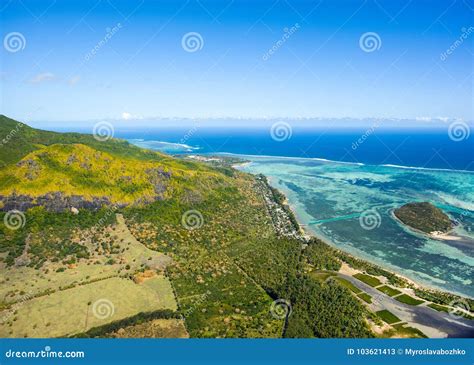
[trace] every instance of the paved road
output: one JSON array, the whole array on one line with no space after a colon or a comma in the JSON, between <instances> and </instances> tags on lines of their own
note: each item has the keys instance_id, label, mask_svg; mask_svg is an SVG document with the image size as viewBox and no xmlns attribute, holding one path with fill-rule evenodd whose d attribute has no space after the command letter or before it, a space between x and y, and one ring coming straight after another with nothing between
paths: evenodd
<instances>
[{"instance_id":1,"label":"paved road","mask_svg":"<svg viewBox=\"0 0 474 365\"><path fill-rule=\"evenodd\" d=\"M371 310L376 311L387 309L405 322L409 322L410 326L418 328L429 337L449 337L474 338L474 320L470 320L462 318L457 319L444 312L438 312L422 304L418 306L413 306L402 303L391 297L349 275L340 274L338 275L349 281L362 290L372 296L372 302L369 306Z\"/></svg>"}]
</instances>

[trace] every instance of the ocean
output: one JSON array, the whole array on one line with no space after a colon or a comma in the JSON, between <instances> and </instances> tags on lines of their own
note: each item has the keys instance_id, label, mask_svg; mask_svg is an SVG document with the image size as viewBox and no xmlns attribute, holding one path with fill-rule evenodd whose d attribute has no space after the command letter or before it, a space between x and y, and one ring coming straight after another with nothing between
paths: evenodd
<instances>
[{"instance_id":1,"label":"ocean","mask_svg":"<svg viewBox=\"0 0 474 365\"><path fill-rule=\"evenodd\" d=\"M474 138L468 136L460 141L452 140L446 130L378 130L368 134L366 130L324 130L294 129L288 134L271 135L268 129L195 129L139 130L117 130L114 136L124 138L138 146L174 154L217 154L224 153L239 156L249 161L242 169L251 173L262 173L269 177L271 183L285 193L299 220L306 229L334 246L407 277L427 286L474 297ZM394 208L411 201L429 201L441 208L456 222L455 234L462 238L458 240L436 240L412 231L398 222L391 214Z\"/></svg>"},{"instance_id":2,"label":"ocean","mask_svg":"<svg viewBox=\"0 0 474 365\"><path fill-rule=\"evenodd\" d=\"M474 204L474 173L453 172L440 170L418 169L330 162L307 159L272 157L253 157L248 157L252 162L242 167L244 171L263 174L269 177L271 184L285 193L298 219L306 229L334 246L412 279L427 286L474 297ZM458 224L453 232L463 238L457 240L436 240L415 232L399 223L392 214L394 208L413 201L429 201L445 211Z\"/></svg>"},{"instance_id":3,"label":"ocean","mask_svg":"<svg viewBox=\"0 0 474 365\"><path fill-rule=\"evenodd\" d=\"M161 150L170 153L225 153L311 158L318 158L336 161L359 163L370 165L388 165L474 171L474 136L458 141L453 141L446 129L427 130L377 130L371 133L370 129L330 130L292 129L290 138L279 141L274 139L268 129L257 129L189 128L191 129L143 130L117 130L114 136L125 138L139 146Z\"/></svg>"}]
</instances>

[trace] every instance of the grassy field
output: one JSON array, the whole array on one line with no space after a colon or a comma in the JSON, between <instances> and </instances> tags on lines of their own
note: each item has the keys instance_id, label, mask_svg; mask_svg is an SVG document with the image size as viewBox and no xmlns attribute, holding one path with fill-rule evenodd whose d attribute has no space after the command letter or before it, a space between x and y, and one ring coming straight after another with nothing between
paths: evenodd
<instances>
[{"instance_id":1,"label":"grassy field","mask_svg":"<svg viewBox=\"0 0 474 365\"><path fill-rule=\"evenodd\" d=\"M151 321L135 325L127 326L105 336L103 337L118 338L188 338L189 336L186 330L184 321L179 319L156 319Z\"/></svg>"},{"instance_id":2,"label":"grassy field","mask_svg":"<svg viewBox=\"0 0 474 365\"><path fill-rule=\"evenodd\" d=\"M402 295L395 297L396 300L403 303L416 306L424 302L423 300L419 300L412 297L408 295L404 294L402 294Z\"/></svg>"},{"instance_id":3,"label":"grassy field","mask_svg":"<svg viewBox=\"0 0 474 365\"><path fill-rule=\"evenodd\" d=\"M450 309L448 307L444 306L434 303L429 303L427 306L437 311L449 313Z\"/></svg>"},{"instance_id":4,"label":"grassy field","mask_svg":"<svg viewBox=\"0 0 474 365\"><path fill-rule=\"evenodd\" d=\"M378 286L382 284L379 279L369 275L361 273L358 273L352 276L363 282L373 287L374 287Z\"/></svg>"},{"instance_id":5,"label":"grassy field","mask_svg":"<svg viewBox=\"0 0 474 365\"><path fill-rule=\"evenodd\" d=\"M95 280L100 280L121 275L131 274L146 267L157 270L162 270L171 262L170 258L162 253L149 249L134 238L126 226L121 215L117 215L117 223L112 225L101 227L98 231L84 229L79 232L71 232L67 239L74 245L83 245L90 253L89 259L84 259L68 264L58 261L48 261L39 269L28 266L10 266L0 265L0 296L4 308L16 302L32 298L36 296L54 292L79 285L83 285ZM36 241L30 238L31 246L39 246L43 244L41 240ZM47 225L44 230L50 230ZM97 220L101 219L99 214ZM65 269L59 272L58 269Z\"/></svg>"},{"instance_id":6,"label":"grassy field","mask_svg":"<svg viewBox=\"0 0 474 365\"><path fill-rule=\"evenodd\" d=\"M19 305L6 325L0 330L0 337L58 337L87 331L91 328L125 318L140 312L147 312L162 309L177 310L176 304L171 286L167 278L161 276L150 279L150 285L136 284L130 279L112 278L57 292L50 295L33 299Z\"/></svg>"},{"instance_id":7,"label":"grassy field","mask_svg":"<svg viewBox=\"0 0 474 365\"><path fill-rule=\"evenodd\" d=\"M379 287L376 289L386 294L391 297L392 297L401 293L399 290L393 288L386 285Z\"/></svg>"},{"instance_id":8,"label":"grassy field","mask_svg":"<svg viewBox=\"0 0 474 365\"><path fill-rule=\"evenodd\" d=\"M337 275L335 272L327 271L313 271L315 272L311 272L311 276L321 281L326 281L328 278L333 277Z\"/></svg>"},{"instance_id":9,"label":"grassy field","mask_svg":"<svg viewBox=\"0 0 474 365\"><path fill-rule=\"evenodd\" d=\"M349 289L353 292L357 294L362 292L362 290L361 290L352 283L349 281L345 279L340 277L336 277L335 280L336 280L343 286Z\"/></svg>"},{"instance_id":10,"label":"grassy field","mask_svg":"<svg viewBox=\"0 0 474 365\"><path fill-rule=\"evenodd\" d=\"M392 327L397 331L397 337L406 338L427 338L427 337L423 332L416 328L407 326L403 323L399 324L397 324Z\"/></svg>"},{"instance_id":11,"label":"grassy field","mask_svg":"<svg viewBox=\"0 0 474 365\"><path fill-rule=\"evenodd\" d=\"M362 293L358 294L358 297L365 301L365 302L369 304L372 303L372 298L369 294L365 293Z\"/></svg>"},{"instance_id":12,"label":"grassy field","mask_svg":"<svg viewBox=\"0 0 474 365\"><path fill-rule=\"evenodd\" d=\"M387 310L380 310L382 311L377 311L376 314L385 322L389 324L391 324L396 323L401 321L399 318L389 311Z\"/></svg>"},{"instance_id":13,"label":"grassy field","mask_svg":"<svg viewBox=\"0 0 474 365\"><path fill-rule=\"evenodd\" d=\"M27 224L14 232L0 222L0 233L6 238L0 243L1 307L11 316L2 330L5 336L57 336L72 335L98 337L160 336L170 330L167 323L155 321L185 319L176 327L185 326L190 337L218 338L229 337L373 337L367 322L367 309L359 299L369 301L370 297L345 280L326 280L341 268L341 259L356 265L364 265L364 272L359 279L374 286L381 284L375 276L389 274L360 261L356 262L315 238L305 242L298 236L298 222L280 215L282 196L273 191L260 179L216 163L212 166L138 149L122 141L97 143L90 136L53 134L25 128L16 142L23 144L9 160L7 168L0 173L0 192L7 194L15 190L35 196L52 191L68 196L77 193L100 204L100 198L133 204L116 208L105 222L100 217L112 208L107 204L98 211L93 208L56 212L40 206L25 212ZM291 306L293 312L285 318L275 311L275 303ZM111 316L93 315L99 299L100 308L113 312ZM320 270L319 277L307 273L307 268ZM194 215L189 222L186 218L191 211ZM182 336L182 328L175 331Z\"/></svg>"}]
</instances>

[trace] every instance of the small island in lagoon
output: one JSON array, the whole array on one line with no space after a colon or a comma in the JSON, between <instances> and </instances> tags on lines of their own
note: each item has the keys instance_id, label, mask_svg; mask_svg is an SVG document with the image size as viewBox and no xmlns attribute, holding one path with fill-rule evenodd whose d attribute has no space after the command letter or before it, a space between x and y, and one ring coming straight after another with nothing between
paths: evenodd
<instances>
[{"instance_id":1,"label":"small island in lagoon","mask_svg":"<svg viewBox=\"0 0 474 365\"><path fill-rule=\"evenodd\" d=\"M453 229L453 223L447 214L446 214L440 209L428 202L415 202L411 203L408 203L394 210L394 214L402 223L415 230L420 231L433 237L434 238L438 238L439 236L443 236Z\"/></svg>"}]
</instances>

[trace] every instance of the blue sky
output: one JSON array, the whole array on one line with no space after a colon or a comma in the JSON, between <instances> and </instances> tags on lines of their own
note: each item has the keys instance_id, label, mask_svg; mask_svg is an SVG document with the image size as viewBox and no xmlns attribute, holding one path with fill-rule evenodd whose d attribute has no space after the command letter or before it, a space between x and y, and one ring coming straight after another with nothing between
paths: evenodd
<instances>
[{"instance_id":1,"label":"blue sky","mask_svg":"<svg viewBox=\"0 0 474 365\"><path fill-rule=\"evenodd\" d=\"M474 2L469 0L423 1L372 0L368 1L291 1L287 0L265 1L197 1L37 0L5 1L0 6L0 32L4 46L0 49L1 75L1 113L24 121L58 121L66 123L102 119L148 120L158 117L238 117L253 118L276 117L387 117L428 119L437 117L473 120L473 83L474 27ZM183 37L190 32L197 33L198 49L189 53L182 44ZM4 45L13 32L22 34L20 50ZM369 36L368 44L360 42Z\"/></svg>"}]
</instances>

